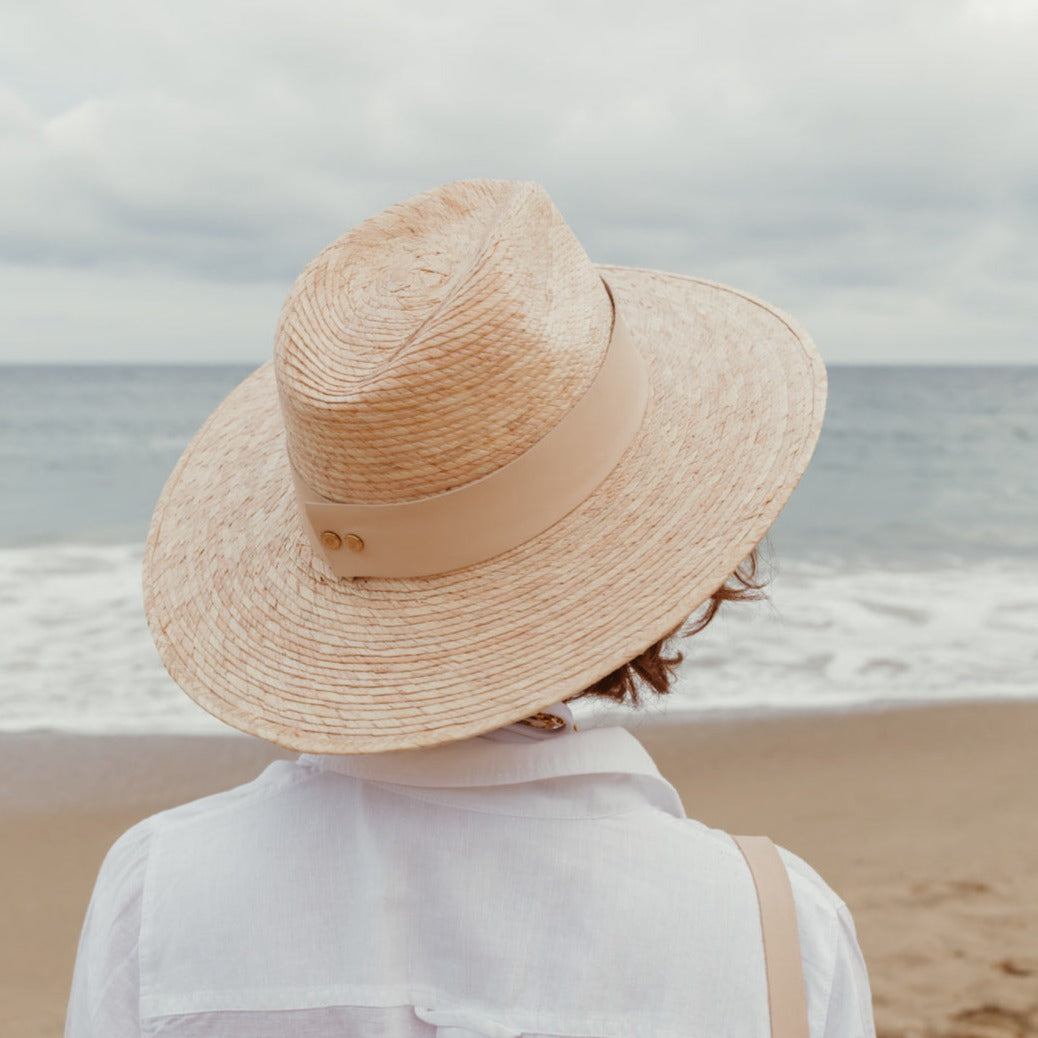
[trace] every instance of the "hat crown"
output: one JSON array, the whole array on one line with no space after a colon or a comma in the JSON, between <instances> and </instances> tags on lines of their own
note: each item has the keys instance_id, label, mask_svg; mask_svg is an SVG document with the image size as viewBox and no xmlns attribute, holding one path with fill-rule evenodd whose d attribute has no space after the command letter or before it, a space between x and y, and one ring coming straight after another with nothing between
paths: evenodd
<instances>
[{"instance_id":1,"label":"hat crown","mask_svg":"<svg viewBox=\"0 0 1038 1038\"><path fill-rule=\"evenodd\" d=\"M612 317L608 295L593 264L541 186L532 183L485 180L456 182L415 197L369 219L324 249L298 276L282 311L275 342L275 368L289 454L300 475L317 492L332 501L374 503L410 500L450 490L488 475L529 449L560 421L591 384L608 346Z\"/></svg>"}]
</instances>

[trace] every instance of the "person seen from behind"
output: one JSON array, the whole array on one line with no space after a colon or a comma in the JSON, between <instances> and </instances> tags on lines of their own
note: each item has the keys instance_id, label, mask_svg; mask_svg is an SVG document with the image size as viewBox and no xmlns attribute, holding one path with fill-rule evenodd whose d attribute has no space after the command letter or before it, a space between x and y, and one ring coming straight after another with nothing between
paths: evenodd
<instances>
[{"instance_id":1,"label":"person seen from behind","mask_svg":"<svg viewBox=\"0 0 1038 1038\"><path fill-rule=\"evenodd\" d=\"M759 594L756 549L804 472L823 423L825 368L806 331L772 306L734 289L668 272L593 264L543 188L533 183L476 179L436 187L368 219L323 250L298 276L280 316L273 355L217 408L182 455L158 502L145 551L146 617L167 670L190 697L231 726L301 754L272 764L251 783L147 818L118 839L102 866L82 931L67 1018L66 1038L344 1036L531 1038L856 1038L875 1035L867 974L847 907L808 864L762 837L734 837L693 820L638 740L615 723L583 728L568 705L587 696L629 702L668 690L679 657L669 652L677 634L702 629L723 602Z\"/></svg>"}]
</instances>

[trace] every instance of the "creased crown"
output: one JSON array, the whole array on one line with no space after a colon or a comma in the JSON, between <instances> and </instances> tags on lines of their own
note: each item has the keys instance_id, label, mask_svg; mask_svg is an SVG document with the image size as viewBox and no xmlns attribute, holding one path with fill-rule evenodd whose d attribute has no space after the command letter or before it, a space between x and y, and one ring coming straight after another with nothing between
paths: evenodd
<instances>
[{"instance_id":1,"label":"creased crown","mask_svg":"<svg viewBox=\"0 0 1038 1038\"><path fill-rule=\"evenodd\" d=\"M321 495L335 501L366 503L410 500L468 484L508 463L544 436L580 398L596 373L608 344L612 316L608 296L593 265L542 187L532 183L486 180L455 182L417 196L366 221L323 250L299 275L283 308L275 343L275 367L290 457L303 479Z\"/></svg>"}]
</instances>

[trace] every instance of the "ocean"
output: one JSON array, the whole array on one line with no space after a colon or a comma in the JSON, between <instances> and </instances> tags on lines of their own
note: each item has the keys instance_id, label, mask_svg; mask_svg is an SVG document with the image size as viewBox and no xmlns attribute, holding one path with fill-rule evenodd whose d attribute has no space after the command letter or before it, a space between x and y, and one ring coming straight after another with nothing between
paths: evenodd
<instances>
[{"instance_id":1,"label":"ocean","mask_svg":"<svg viewBox=\"0 0 1038 1038\"><path fill-rule=\"evenodd\" d=\"M831 367L827 421L810 469L768 538L770 583L767 601L729 606L706 632L681 644L686 659L669 702L647 707L650 717L686 717L703 713L840 708L937 700L1035 697L1038 693L1038 368ZM139 577L142 547L154 501L185 444L212 409L250 370L239 366L0 366L0 730L215 732L225 730L178 691L164 671L144 623Z\"/></svg>"}]
</instances>

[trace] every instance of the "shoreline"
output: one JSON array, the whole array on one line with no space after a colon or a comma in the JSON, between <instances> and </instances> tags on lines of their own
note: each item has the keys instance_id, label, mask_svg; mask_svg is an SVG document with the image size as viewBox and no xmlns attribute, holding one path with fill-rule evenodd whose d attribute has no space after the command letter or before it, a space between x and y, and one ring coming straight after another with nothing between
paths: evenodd
<instances>
[{"instance_id":1,"label":"shoreline","mask_svg":"<svg viewBox=\"0 0 1038 1038\"><path fill-rule=\"evenodd\" d=\"M690 817L731 832L762 832L808 861L847 902L853 912L872 982L878 1032L884 1038L930 1036L978 1037L1038 1033L1038 754L1038 701L898 704L892 709L818 711L682 720L644 716L628 726L649 749L664 775L679 789ZM9 921L0 938L0 996L12 1034L60 1035L78 933L99 863L113 840L130 825L158 810L250 780L272 759L295 756L245 734L93 735L36 731L0 734L0 916Z\"/></svg>"}]
</instances>

